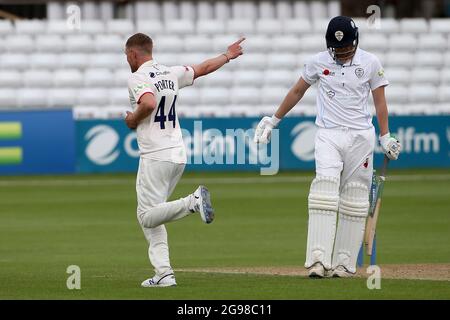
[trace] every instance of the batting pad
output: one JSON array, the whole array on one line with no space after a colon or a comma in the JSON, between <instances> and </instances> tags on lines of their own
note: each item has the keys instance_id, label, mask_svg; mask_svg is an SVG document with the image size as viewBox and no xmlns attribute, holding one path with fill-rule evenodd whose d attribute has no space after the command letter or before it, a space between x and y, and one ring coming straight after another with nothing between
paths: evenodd
<instances>
[{"instance_id":1,"label":"batting pad","mask_svg":"<svg viewBox=\"0 0 450 320\"><path fill-rule=\"evenodd\" d=\"M341 194L339 208L339 217L335 245L333 255L333 260L332 267L334 268L340 265L345 267L350 272L355 273L357 257L363 240L365 228L365 223L369 207L369 192L367 186L363 184L355 182L350 182L343 187Z\"/></svg>"},{"instance_id":2,"label":"batting pad","mask_svg":"<svg viewBox=\"0 0 450 320\"><path fill-rule=\"evenodd\" d=\"M339 179L335 177L329 177L319 176L314 179L311 185L308 200L309 215L306 259L305 266L307 268L311 267L314 263L318 262L322 263L326 270L331 268L331 259L336 227L336 222L339 200Z\"/></svg>"}]
</instances>

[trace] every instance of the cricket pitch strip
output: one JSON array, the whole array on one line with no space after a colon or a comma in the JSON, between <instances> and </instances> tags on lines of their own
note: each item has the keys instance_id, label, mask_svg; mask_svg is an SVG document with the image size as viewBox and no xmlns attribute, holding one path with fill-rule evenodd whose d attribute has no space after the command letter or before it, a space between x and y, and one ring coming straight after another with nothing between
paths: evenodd
<instances>
[{"instance_id":1,"label":"cricket pitch strip","mask_svg":"<svg viewBox=\"0 0 450 320\"><path fill-rule=\"evenodd\" d=\"M423 280L450 281L450 264L386 264L384 265L379 265L382 278L387 279ZM184 268L176 269L176 271L183 272L214 273L237 274L268 275L295 276L307 276L307 270L301 266L293 266L289 267L283 266L278 267L226 267L204 268ZM363 267L358 269L356 277L366 278L371 275L365 272L368 266Z\"/></svg>"}]
</instances>

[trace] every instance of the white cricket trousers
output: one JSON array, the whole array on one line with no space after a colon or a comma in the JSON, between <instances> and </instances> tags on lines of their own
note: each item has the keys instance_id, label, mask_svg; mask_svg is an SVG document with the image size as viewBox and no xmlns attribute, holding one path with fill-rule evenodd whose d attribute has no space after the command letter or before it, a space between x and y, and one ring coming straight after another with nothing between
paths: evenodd
<instances>
[{"instance_id":1,"label":"white cricket trousers","mask_svg":"<svg viewBox=\"0 0 450 320\"><path fill-rule=\"evenodd\" d=\"M164 223L177 220L189 214L188 201L185 197L168 203L167 201L181 177L185 167L185 164L180 164L143 158L141 157L137 176L136 185L137 199L138 203L137 210L137 217L149 245L148 253L150 261L154 268L156 275L161 275L173 272L172 268L170 264L168 242L166 229Z\"/></svg>"},{"instance_id":2,"label":"white cricket trousers","mask_svg":"<svg viewBox=\"0 0 450 320\"><path fill-rule=\"evenodd\" d=\"M347 182L357 182L365 184L370 191L373 168L373 153L375 145L375 128L359 130L342 127L338 128L319 128L316 135L315 142L315 153L316 175L320 176L335 177L339 179L341 189Z\"/></svg>"}]
</instances>

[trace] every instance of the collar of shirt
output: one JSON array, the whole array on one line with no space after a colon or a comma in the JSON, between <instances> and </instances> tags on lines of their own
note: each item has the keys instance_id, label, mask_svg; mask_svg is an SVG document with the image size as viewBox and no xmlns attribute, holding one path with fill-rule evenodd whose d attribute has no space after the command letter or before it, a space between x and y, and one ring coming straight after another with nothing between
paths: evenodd
<instances>
[{"instance_id":1,"label":"collar of shirt","mask_svg":"<svg viewBox=\"0 0 450 320\"><path fill-rule=\"evenodd\" d=\"M138 71L142 68L150 66L157 64L157 62L153 59L154 60L150 60L145 62L139 67L137 71Z\"/></svg>"},{"instance_id":2,"label":"collar of shirt","mask_svg":"<svg viewBox=\"0 0 450 320\"><path fill-rule=\"evenodd\" d=\"M348 67L353 65L357 66L361 64L360 53L360 51L357 47L355 54L351 60L343 64L342 66ZM328 61L329 63L339 65L336 61L335 62L329 53Z\"/></svg>"}]
</instances>

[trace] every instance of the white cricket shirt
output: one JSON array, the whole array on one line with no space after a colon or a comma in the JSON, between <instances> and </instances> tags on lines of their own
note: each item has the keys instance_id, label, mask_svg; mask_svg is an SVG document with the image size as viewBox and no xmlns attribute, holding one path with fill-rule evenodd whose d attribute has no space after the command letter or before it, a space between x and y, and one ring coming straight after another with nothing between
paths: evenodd
<instances>
[{"instance_id":1,"label":"white cricket shirt","mask_svg":"<svg viewBox=\"0 0 450 320\"><path fill-rule=\"evenodd\" d=\"M186 152L182 137L176 109L178 93L179 89L192 84L194 79L194 71L192 67L182 66L169 67L159 64L154 60L150 60L140 66L138 70L131 75L128 82L129 95L132 108L135 110L139 101L144 94L154 94L157 103L156 107L149 116L140 122L137 128L137 140L141 157L162 161L169 161L175 163L186 163Z\"/></svg>"},{"instance_id":2,"label":"white cricket shirt","mask_svg":"<svg viewBox=\"0 0 450 320\"><path fill-rule=\"evenodd\" d=\"M389 84L384 75L384 71L378 58L374 55L359 48L358 47L352 60L342 65L335 62L327 51L320 52L309 59L305 65L302 73L302 77L307 83L311 85L318 81L318 91L316 99L317 110L316 125L323 128L346 127L356 129L367 129L372 127L372 117L368 105L368 98L371 91L381 86L385 86Z\"/></svg>"}]
</instances>

